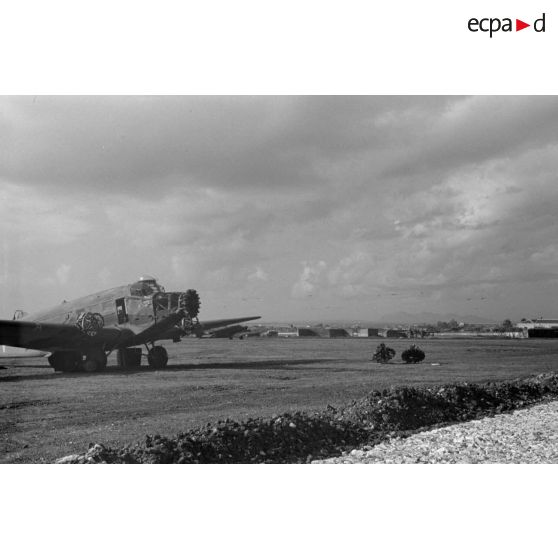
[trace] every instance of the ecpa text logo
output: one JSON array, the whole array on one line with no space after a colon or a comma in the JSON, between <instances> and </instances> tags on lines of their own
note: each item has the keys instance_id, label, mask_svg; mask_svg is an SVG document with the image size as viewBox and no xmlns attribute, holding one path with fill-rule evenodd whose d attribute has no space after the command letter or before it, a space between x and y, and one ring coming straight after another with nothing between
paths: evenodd
<instances>
[{"instance_id":1,"label":"ecpa text logo","mask_svg":"<svg viewBox=\"0 0 558 558\"><path fill-rule=\"evenodd\" d=\"M472 32L488 32L491 39L495 32L510 32L514 31L513 27L512 18L480 18L482 19L472 18L468 20L468 29ZM543 13L541 17L535 20L532 26L535 32L545 32L545 13ZM520 31L532 25L516 18L515 21L515 32Z\"/></svg>"}]
</instances>

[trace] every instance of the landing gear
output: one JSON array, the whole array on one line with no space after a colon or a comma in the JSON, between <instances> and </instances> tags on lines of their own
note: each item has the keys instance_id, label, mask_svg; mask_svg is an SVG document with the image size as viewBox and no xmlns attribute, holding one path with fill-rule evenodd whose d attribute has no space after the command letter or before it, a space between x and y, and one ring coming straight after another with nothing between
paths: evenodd
<instances>
[{"instance_id":1,"label":"landing gear","mask_svg":"<svg viewBox=\"0 0 558 558\"><path fill-rule=\"evenodd\" d=\"M78 370L81 363L81 354L74 352L53 352L48 358L49 363L55 371L70 372L74 372Z\"/></svg>"},{"instance_id":2,"label":"landing gear","mask_svg":"<svg viewBox=\"0 0 558 558\"><path fill-rule=\"evenodd\" d=\"M153 346L148 352L148 362L151 367L156 369L166 367L168 360L168 354L166 350L163 346Z\"/></svg>"},{"instance_id":3,"label":"landing gear","mask_svg":"<svg viewBox=\"0 0 558 558\"><path fill-rule=\"evenodd\" d=\"M77 352L54 352L48 359L49 364L53 367L55 371L70 372L82 371L89 372L98 372L106 369L107 359L106 355L103 350L99 349L86 354L84 361L81 354Z\"/></svg>"},{"instance_id":4,"label":"landing gear","mask_svg":"<svg viewBox=\"0 0 558 558\"><path fill-rule=\"evenodd\" d=\"M96 350L86 354L85 359L82 366L84 371L90 373L95 372L99 372L103 371L106 367L107 363L107 357L104 351L100 350Z\"/></svg>"},{"instance_id":5,"label":"landing gear","mask_svg":"<svg viewBox=\"0 0 558 558\"><path fill-rule=\"evenodd\" d=\"M117 353L117 365L124 369L129 369L140 368L141 364L142 348L126 348L124 349L119 349Z\"/></svg>"}]
</instances>

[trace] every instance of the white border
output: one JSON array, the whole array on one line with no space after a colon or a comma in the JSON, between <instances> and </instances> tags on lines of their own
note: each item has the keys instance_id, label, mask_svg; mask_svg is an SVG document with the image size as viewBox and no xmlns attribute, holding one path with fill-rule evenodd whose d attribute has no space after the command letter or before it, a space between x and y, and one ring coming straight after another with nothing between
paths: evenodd
<instances>
[{"instance_id":1,"label":"white border","mask_svg":"<svg viewBox=\"0 0 558 558\"><path fill-rule=\"evenodd\" d=\"M369 0L265 0L209 0L202 2L170 0L128 0L91 2L22 0L3 4L0 13L0 52L2 56L1 92L7 94L323 94L525 94L558 93L554 53L558 51L558 23L554 22L553 3L546 1L528 4L514 0L471 1L458 4L437 0L386 2L380 3ZM499 35L489 39L488 34L468 32L467 23L471 17L519 17L530 23L544 12L548 21L546 33L535 33L532 29Z\"/></svg>"},{"instance_id":2,"label":"white border","mask_svg":"<svg viewBox=\"0 0 558 558\"><path fill-rule=\"evenodd\" d=\"M27 555L54 556L162 556L170 554L204 556L326 556L359 555L448 557L541 555L554 544L554 515L543 504L555 500L554 466L379 466L296 465L286 466L161 466L22 466L17 469L18 483L8 481L15 467L2 466L2 504L0 513L3 529L3 546L9 556Z\"/></svg>"}]
</instances>

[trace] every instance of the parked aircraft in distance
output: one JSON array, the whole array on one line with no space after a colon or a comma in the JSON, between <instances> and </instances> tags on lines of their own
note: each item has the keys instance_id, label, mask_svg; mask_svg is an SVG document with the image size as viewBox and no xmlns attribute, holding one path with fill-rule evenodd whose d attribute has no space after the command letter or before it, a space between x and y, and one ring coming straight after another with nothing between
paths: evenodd
<instances>
[{"instance_id":1,"label":"parked aircraft in distance","mask_svg":"<svg viewBox=\"0 0 558 558\"><path fill-rule=\"evenodd\" d=\"M20 312L11 320L0 320L0 344L51 353L47 360L56 371L71 372L81 370L88 372L102 371L106 366L108 354L117 349L118 363L124 367L137 367L141 364L142 344L147 348L149 365L154 368L164 368L168 361L168 352L162 345L155 345L156 341L171 339L176 342L186 335L202 335L234 324L261 318L256 316L199 322L198 317L200 301L197 291L191 289L184 292L166 292L156 279L146 276L133 284L117 287L70 301L66 301L47 311L26 315Z\"/></svg>"}]
</instances>

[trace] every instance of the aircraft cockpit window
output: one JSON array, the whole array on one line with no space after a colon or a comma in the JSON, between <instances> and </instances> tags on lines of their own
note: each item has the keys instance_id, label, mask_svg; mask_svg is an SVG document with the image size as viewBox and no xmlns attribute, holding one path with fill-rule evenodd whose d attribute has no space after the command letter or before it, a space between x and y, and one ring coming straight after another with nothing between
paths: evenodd
<instances>
[{"instance_id":1,"label":"aircraft cockpit window","mask_svg":"<svg viewBox=\"0 0 558 558\"><path fill-rule=\"evenodd\" d=\"M164 288L157 284L156 280L152 279L146 280L141 280L131 285L130 290L131 296L149 296L160 292L164 292Z\"/></svg>"},{"instance_id":2,"label":"aircraft cockpit window","mask_svg":"<svg viewBox=\"0 0 558 558\"><path fill-rule=\"evenodd\" d=\"M130 292L131 296L148 296L154 292L151 286L147 285L143 282L139 282L132 284L130 288Z\"/></svg>"},{"instance_id":3,"label":"aircraft cockpit window","mask_svg":"<svg viewBox=\"0 0 558 558\"><path fill-rule=\"evenodd\" d=\"M155 281L149 283L150 286L153 290L153 292L163 292L166 290Z\"/></svg>"}]
</instances>

